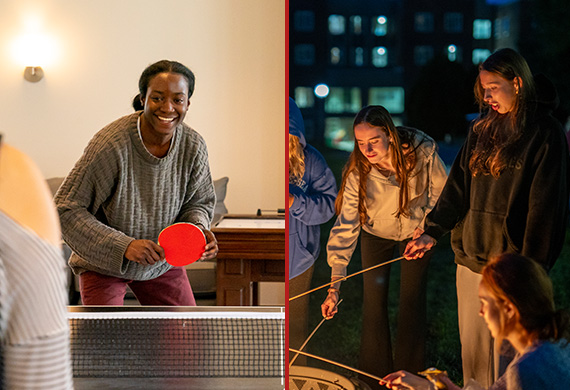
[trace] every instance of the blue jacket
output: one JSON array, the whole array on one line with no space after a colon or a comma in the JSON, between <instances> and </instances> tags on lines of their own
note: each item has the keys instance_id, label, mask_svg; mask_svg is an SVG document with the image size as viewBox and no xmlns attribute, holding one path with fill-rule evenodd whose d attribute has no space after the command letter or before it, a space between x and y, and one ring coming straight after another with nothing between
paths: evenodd
<instances>
[{"instance_id":1,"label":"blue jacket","mask_svg":"<svg viewBox=\"0 0 570 390\"><path fill-rule=\"evenodd\" d=\"M322 155L313 147L306 143L303 120L301 113L294 101L290 97L289 104L289 134L297 136L304 149L305 165L305 172L301 181L297 183L290 176L289 183L289 193L295 197L293 204L289 207L289 278L291 279L303 273L313 265L320 252L320 225L328 221L334 214L334 204L337 192L336 182L333 174Z\"/></svg>"}]
</instances>

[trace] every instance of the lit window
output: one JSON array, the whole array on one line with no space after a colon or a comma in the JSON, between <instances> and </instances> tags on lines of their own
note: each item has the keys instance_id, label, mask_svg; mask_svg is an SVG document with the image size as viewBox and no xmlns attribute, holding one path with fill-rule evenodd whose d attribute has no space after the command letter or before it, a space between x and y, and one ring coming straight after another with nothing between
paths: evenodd
<instances>
[{"instance_id":1,"label":"lit window","mask_svg":"<svg viewBox=\"0 0 570 390\"><path fill-rule=\"evenodd\" d=\"M299 10L294 12L294 27L296 31L305 32L310 32L314 31L315 23L315 16L313 11L303 10Z\"/></svg>"},{"instance_id":2,"label":"lit window","mask_svg":"<svg viewBox=\"0 0 570 390\"><path fill-rule=\"evenodd\" d=\"M491 54L490 50L486 49L474 49L472 52L472 61L474 65L478 65L486 60Z\"/></svg>"},{"instance_id":3,"label":"lit window","mask_svg":"<svg viewBox=\"0 0 570 390\"><path fill-rule=\"evenodd\" d=\"M312 88L306 87L296 87L294 92L295 96L295 102L299 108L306 108L314 106L314 97Z\"/></svg>"},{"instance_id":4,"label":"lit window","mask_svg":"<svg viewBox=\"0 0 570 390\"><path fill-rule=\"evenodd\" d=\"M506 16L505 17L496 19L495 22L495 38L498 39L505 38L510 36L510 17Z\"/></svg>"},{"instance_id":5,"label":"lit window","mask_svg":"<svg viewBox=\"0 0 570 390\"><path fill-rule=\"evenodd\" d=\"M363 66L364 64L364 49L361 47L356 47L354 51L354 65L357 66Z\"/></svg>"},{"instance_id":6,"label":"lit window","mask_svg":"<svg viewBox=\"0 0 570 390\"><path fill-rule=\"evenodd\" d=\"M421 66L425 65L433 59L434 53L433 47L425 45L421 45L423 46L415 46L414 49L414 63L419 66Z\"/></svg>"},{"instance_id":7,"label":"lit window","mask_svg":"<svg viewBox=\"0 0 570 390\"><path fill-rule=\"evenodd\" d=\"M344 93L343 88L336 88L334 87L330 89L330 92L325 101L325 112L330 113L344 113Z\"/></svg>"},{"instance_id":8,"label":"lit window","mask_svg":"<svg viewBox=\"0 0 570 390\"><path fill-rule=\"evenodd\" d=\"M503 27L502 31L503 33L503 37L509 37L510 35L510 19L509 17L505 17L504 19L503 17Z\"/></svg>"},{"instance_id":9,"label":"lit window","mask_svg":"<svg viewBox=\"0 0 570 390\"><path fill-rule=\"evenodd\" d=\"M330 92L325 101L325 112L328 113L356 113L362 107L360 89L356 87L351 88L334 87L330 88Z\"/></svg>"},{"instance_id":10,"label":"lit window","mask_svg":"<svg viewBox=\"0 0 570 390\"><path fill-rule=\"evenodd\" d=\"M350 99L346 106L346 110L349 112L356 113L362 108L361 91L359 87L352 87L354 88L350 88L349 92L350 96Z\"/></svg>"},{"instance_id":11,"label":"lit window","mask_svg":"<svg viewBox=\"0 0 570 390\"><path fill-rule=\"evenodd\" d=\"M299 44L294 46L294 60L296 65L313 65L315 62L315 49L314 45L310 44Z\"/></svg>"},{"instance_id":12,"label":"lit window","mask_svg":"<svg viewBox=\"0 0 570 390\"><path fill-rule=\"evenodd\" d=\"M327 117L325 120L325 132L324 130L325 145L329 147L350 152L354 149L354 141L352 128L353 124L353 117Z\"/></svg>"},{"instance_id":13,"label":"lit window","mask_svg":"<svg viewBox=\"0 0 570 390\"><path fill-rule=\"evenodd\" d=\"M429 12L417 12L414 16L414 27L416 32L426 33L433 32L434 28L434 21L433 14Z\"/></svg>"},{"instance_id":14,"label":"lit window","mask_svg":"<svg viewBox=\"0 0 570 390\"><path fill-rule=\"evenodd\" d=\"M395 116L391 115L392 119L393 122L395 126L402 126L404 125L403 118L399 117L400 116Z\"/></svg>"},{"instance_id":15,"label":"lit window","mask_svg":"<svg viewBox=\"0 0 570 390\"><path fill-rule=\"evenodd\" d=\"M351 16L350 19L350 24L352 29L352 33L356 35L358 35L362 34L362 20L361 16L355 15L357 16Z\"/></svg>"},{"instance_id":16,"label":"lit window","mask_svg":"<svg viewBox=\"0 0 570 390\"><path fill-rule=\"evenodd\" d=\"M386 48L384 47L374 47L372 50L372 64L376 67L386 67L388 64L388 53Z\"/></svg>"},{"instance_id":17,"label":"lit window","mask_svg":"<svg viewBox=\"0 0 570 390\"><path fill-rule=\"evenodd\" d=\"M328 19L328 25L330 34L335 35L341 35L345 33L345 17L341 15L330 15Z\"/></svg>"},{"instance_id":18,"label":"lit window","mask_svg":"<svg viewBox=\"0 0 570 390\"><path fill-rule=\"evenodd\" d=\"M444 28L445 32L452 33L459 33L463 32L463 14L456 12L449 12L444 14Z\"/></svg>"},{"instance_id":19,"label":"lit window","mask_svg":"<svg viewBox=\"0 0 570 390\"><path fill-rule=\"evenodd\" d=\"M372 19L372 31L375 36L385 36L387 33L388 21L386 16L379 16Z\"/></svg>"},{"instance_id":20,"label":"lit window","mask_svg":"<svg viewBox=\"0 0 570 390\"><path fill-rule=\"evenodd\" d=\"M400 114L404 112L404 89L401 87L373 87L369 89L369 105L381 105L385 107L391 114Z\"/></svg>"},{"instance_id":21,"label":"lit window","mask_svg":"<svg viewBox=\"0 0 570 390\"><path fill-rule=\"evenodd\" d=\"M475 19L473 23L473 38L476 39L487 39L491 38L491 22L490 20L482 19Z\"/></svg>"},{"instance_id":22,"label":"lit window","mask_svg":"<svg viewBox=\"0 0 570 390\"><path fill-rule=\"evenodd\" d=\"M331 64L336 65L338 65L341 61L341 50L337 47L333 47L330 51L330 60Z\"/></svg>"}]
</instances>

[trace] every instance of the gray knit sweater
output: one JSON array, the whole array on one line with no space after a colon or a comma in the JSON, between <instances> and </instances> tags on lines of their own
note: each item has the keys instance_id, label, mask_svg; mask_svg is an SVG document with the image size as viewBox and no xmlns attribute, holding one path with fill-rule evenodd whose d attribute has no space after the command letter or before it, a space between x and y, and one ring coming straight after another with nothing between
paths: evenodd
<instances>
[{"instance_id":1,"label":"gray knit sweater","mask_svg":"<svg viewBox=\"0 0 570 390\"><path fill-rule=\"evenodd\" d=\"M161 229L176 222L191 222L209 229L215 203L215 194L209 166L206 144L201 136L185 124L179 125L174 134L168 154L162 158L157 158L148 152L139 136L137 128L139 112L121 118L108 125L95 135L57 193L55 199L61 221L64 240L73 251L69 263L76 275L89 270L103 274L133 280L148 280L158 277L172 267L164 261L149 266L130 261L123 257L127 247L134 239L148 239L156 242Z\"/></svg>"}]
</instances>

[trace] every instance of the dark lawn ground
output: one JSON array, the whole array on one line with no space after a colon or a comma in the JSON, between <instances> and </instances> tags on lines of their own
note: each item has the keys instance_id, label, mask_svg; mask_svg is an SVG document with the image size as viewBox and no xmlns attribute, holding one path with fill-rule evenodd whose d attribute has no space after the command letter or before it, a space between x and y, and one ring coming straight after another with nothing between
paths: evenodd
<instances>
[{"instance_id":1,"label":"dark lawn ground","mask_svg":"<svg viewBox=\"0 0 570 390\"><path fill-rule=\"evenodd\" d=\"M439 241L428 272L428 331L426 367L435 367L448 372L450 378L459 385L462 381L459 335L457 325L457 306L455 282L455 266L451 249L449 245L449 234ZM339 313L331 320L324 323L315 334L304 349L307 352L356 368L358 367L358 352L360 341L362 285L362 276L358 275L343 282L341 289L342 304L339 308ZM557 307L570 308L570 289L569 285L570 275L570 233L567 229L565 246L555 266L550 273L554 286ZM315 265L312 287L316 287L330 282L330 268L326 261L326 241L335 218L322 226L321 254ZM395 326L399 283L399 262L392 264L390 283L390 323ZM309 333L321 322L320 306L326 296L326 288L310 294L310 318ZM333 152L325 156L339 183L341 171L346 155ZM323 362L310 359L308 365L317 367L349 377L355 377L356 373ZM348 268L348 275L361 270L360 259L360 250L358 246Z\"/></svg>"}]
</instances>

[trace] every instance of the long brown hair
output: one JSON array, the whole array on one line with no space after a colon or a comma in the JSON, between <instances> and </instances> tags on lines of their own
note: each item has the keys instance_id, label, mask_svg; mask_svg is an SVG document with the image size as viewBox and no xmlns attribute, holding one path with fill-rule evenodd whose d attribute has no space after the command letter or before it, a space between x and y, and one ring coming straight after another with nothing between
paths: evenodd
<instances>
[{"instance_id":1,"label":"long brown hair","mask_svg":"<svg viewBox=\"0 0 570 390\"><path fill-rule=\"evenodd\" d=\"M506 253L491 259L482 271L482 281L498 302L511 302L517 309L520 316L519 320L524 329L539 340L558 340L562 338L567 338L570 330L568 327L569 321L568 313L564 311L557 311L554 304L552 283L546 272L540 264L531 259L519 254ZM504 319L501 319L501 328L504 329ZM498 340L498 345L503 340Z\"/></svg>"},{"instance_id":2,"label":"long brown hair","mask_svg":"<svg viewBox=\"0 0 570 390\"><path fill-rule=\"evenodd\" d=\"M295 184L301 182L305 172L304 150L297 136L290 134L289 135L289 182Z\"/></svg>"},{"instance_id":3,"label":"long brown hair","mask_svg":"<svg viewBox=\"0 0 570 390\"><path fill-rule=\"evenodd\" d=\"M479 66L479 71L484 70L495 74L510 82L520 78L519 88L512 108L507 114L500 114L492 109L484 102L485 92L481 85L480 76L477 77L474 87L475 98L479 106L480 114L473 124L473 130L478 136L477 143L470 157L469 166L472 175L490 174L497 179L516 153L516 142L522 137L527 121L527 111L529 103L535 100L535 88L532 74L526 60L514 50L507 48L496 51Z\"/></svg>"},{"instance_id":4,"label":"long brown hair","mask_svg":"<svg viewBox=\"0 0 570 390\"><path fill-rule=\"evenodd\" d=\"M356 126L364 122L371 126L380 127L392 141L390 145L390 158L396 173L396 180L400 183L399 204L396 216L409 217L409 192L408 183L410 174L416 163L416 154L412 142L414 135L414 130L403 128L398 132L388 111L383 106L367 106L360 110L353 121L353 131ZM355 138L354 147L347 163L343 169L342 183L335 204L335 210L338 215L342 208L344 190L349 175L353 172L357 173L359 177L358 211L360 224L365 224L367 220L366 195L367 177L371 169L372 165L359 149L358 143Z\"/></svg>"}]
</instances>

